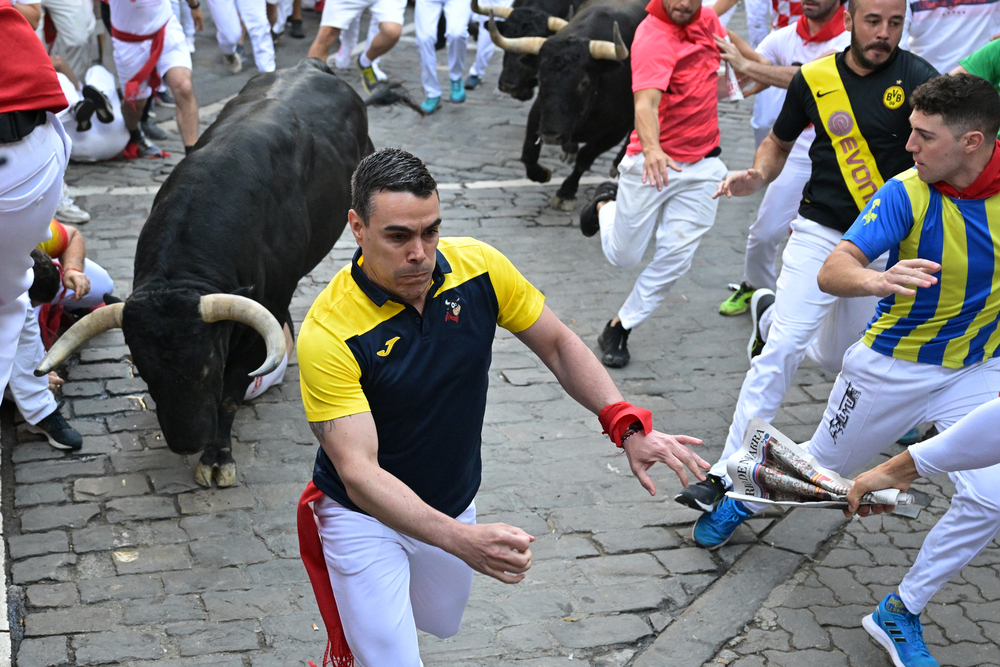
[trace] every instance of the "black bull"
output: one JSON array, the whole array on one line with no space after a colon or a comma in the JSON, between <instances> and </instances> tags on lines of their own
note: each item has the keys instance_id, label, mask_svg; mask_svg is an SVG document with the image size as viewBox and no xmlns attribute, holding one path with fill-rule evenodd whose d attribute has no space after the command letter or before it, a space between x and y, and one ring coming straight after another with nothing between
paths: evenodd
<instances>
[{"instance_id":1,"label":"black bull","mask_svg":"<svg viewBox=\"0 0 1000 667\"><path fill-rule=\"evenodd\" d=\"M179 163L159 191L136 247L133 291L124 303L102 308L77 323L54 347L36 372L47 372L90 336L120 325L134 362L156 404L157 417L169 448L180 455L203 451L195 477L203 485L229 486L236 480L231 448L231 426L252 378L276 368L285 350L280 324L291 324L288 308L298 282L326 256L345 227L350 206L350 178L360 160L373 151L364 101L319 60L306 60L294 68L254 77L226 107L196 145L196 151ZM221 310L208 317L209 303L222 300ZM401 100L381 98L369 102L383 104Z\"/></svg>"},{"instance_id":2,"label":"black bull","mask_svg":"<svg viewBox=\"0 0 1000 667\"><path fill-rule=\"evenodd\" d=\"M537 182L548 182L552 171L538 164L542 142L563 146L570 142L583 144L577 155L573 171L560 186L552 204L568 210L573 210L580 179L602 153L622 142L634 128L634 105L631 87L631 64L627 52L622 60L594 58L593 42L611 43L614 27L617 23L624 47L630 47L637 27L646 15L645 2L633 0L595 0L585 5L569 24L544 41L537 50L539 86L538 95L529 113L521 160L525 165L528 178Z\"/></svg>"}]
</instances>

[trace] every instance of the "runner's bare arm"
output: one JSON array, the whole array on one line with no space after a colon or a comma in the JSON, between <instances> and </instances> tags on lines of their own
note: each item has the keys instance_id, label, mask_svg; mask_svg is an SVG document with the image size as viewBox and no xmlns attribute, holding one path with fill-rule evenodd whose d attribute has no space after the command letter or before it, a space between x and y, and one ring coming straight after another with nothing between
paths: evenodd
<instances>
[{"instance_id":1,"label":"runner's bare arm","mask_svg":"<svg viewBox=\"0 0 1000 667\"><path fill-rule=\"evenodd\" d=\"M378 443L376 426L370 411L324 422L310 422L310 428L336 469L352 501L359 507L384 524L400 532L442 549L460 558L474 569L506 583L518 583L531 565L530 542L535 539L521 529L503 524L464 524L430 507L399 479L381 468L378 462Z\"/></svg>"},{"instance_id":2,"label":"runner's bare arm","mask_svg":"<svg viewBox=\"0 0 1000 667\"><path fill-rule=\"evenodd\" d=\"M884 297L894 294L909 296L916 294L915 289L929 287L938 281L932 274L940 270L940 264L922 259L901 260L884 272L868 269L869 260L857 245L847 240L842 240L829 255L819 273L817 279L820 289L829 294L842 297L875 296Z\"/></svg>"},{"instance_id":3,"label":"runner's bare arm","mask_svg":"<svg viewBox=\"0 0 1000 667\"><path fill-rule=\"evenodd\" d=\"M635 128L642 147L644 161L642 183L654 186L660 191L668 184L669 178L668 168L679 172L681 170L674 160L663 151L660 141L659 107L663 92L656 89L645 89L634 92Z\"/></svg>"},{"instance_id":4,"label":"runner's bare arm","mask_svg":"<svg viewBox=\"0 0 1000 667\"><path fill-rule=\"evenodd\" d=\"M527 329L515 335L539 357L553 373L570 396L593 413L598 414L607 405L623 400L621 394L600 362L585 344L545 306L537 321ZM676 473L683 485L687 486L687 470L700 480L704 479L703 471L711 467L685 445L699 445L702 441L685 435L672 436L655 431L646 436L640 431L626 440L625 449L631 468L643 487L654 496L656 488L646 471L657 462L665 463Z\"/></svg>"}]
</instances>

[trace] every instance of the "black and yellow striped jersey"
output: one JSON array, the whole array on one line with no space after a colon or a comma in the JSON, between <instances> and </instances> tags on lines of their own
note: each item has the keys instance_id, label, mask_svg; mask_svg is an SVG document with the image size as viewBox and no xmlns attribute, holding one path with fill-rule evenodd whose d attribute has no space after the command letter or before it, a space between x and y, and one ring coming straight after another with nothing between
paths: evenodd
<instances>
[{"instance_id":1,"label":"black and yellow striped jersey","mask_svg":"<svg viewBox=\"0 0 1000 667\"><path fill-rule=\"evenodd\" d=\"M470 238L443 238L439 242L431 287L422 313L384 292L364 275L361 251L338 273L313 304L301 328L298 344L301 390L308 421L321 422L370 411L377 427L379 465L409 486L425 503L455 518L471 504L482 478L480 449L492 346L497 324L515 333L531 327L543 310L544 298L497 249ZM314 484L343 506L360 511L349 498L331 461L320 447L314 471Z\"/></svg>"},{"instance_id":2,"label":"black and yellow striped jersey","mask_svg":"<svg viewBox=\"0 0 1000 667\"><path fill-rule=\"evenodd\" d=\"M816 129L816 137L810 149L811 175L804 189L799 211L802 217L845 233L869 200L885 181L913 166L912 155L905 149L911 130L909 96L915 88L939 74L929 63L908 51L897 49L881 68L864 76L855 73L844 61L848 48L842 52L824 57L802 66L791 81L783 107L773 127L774 134L782 141L792 142L812 123Z\"/></svg>"}]
</instances>

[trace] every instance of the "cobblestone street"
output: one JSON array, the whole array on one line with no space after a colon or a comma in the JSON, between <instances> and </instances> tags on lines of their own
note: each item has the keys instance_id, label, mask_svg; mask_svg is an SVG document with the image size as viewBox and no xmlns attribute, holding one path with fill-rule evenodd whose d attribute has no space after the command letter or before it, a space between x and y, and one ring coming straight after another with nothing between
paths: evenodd
<instances>
[{"instance_id":1,"label":"cobblestone street","mask_svg":"<svg viewBox=\"0 0 1000 667\"><path fill-rule=\"evenodd\" d=\"M930 527L946 511L952 487L947 478L923 480L914 487L933 499L914 519L896 515L849 521L833 510L771 510L743 525L729 544L713 554L695 546L690 534L696 514L671 500L681 486L668 467L654 467L655 498L643 491L592 415L567 396L544 365L513 336L500 329L495 341L483 448L484 478L476 503L479 522L505 521L534 535L534 564L523 583L511 586L477 574L461 632L447 641L421 635L423 664L465 666L586 664L592 666L887 667L892 663L861 627L861 619L901 579ZM232 488L204 490L193 481L196 459L168 451L143 381L137 376L119 330L96 337L60 370L66 379L63 413L86 438L81 452L68 456L27 432L4 401L2 436L3 528L7 549L7 589L15 667L54 667L114 664L132 667L283 667L322 663L326 634L298 551L294 507L311 474L317 446L305 420L294 357L283 383L240 409L233 432L238 481ZM581 236L575 216L549 204L568 168L548 146L541 162L554 170L552 184L528 183L519 159L528 106L494 90L501 63L497 53L483 85L461 105L449 104L423 120L406 108L370 110L370 134L376 147L399 146L422 157L441 186L443 236L474 236L498 247L546 295L548 306L589 345L620 306L639 272L611 268L595 239ZM656 429L704 438L703 457L713 463L721 451L744 375L750 317L721 318L716 308L741 277L746 230L756 214L759 197L721 202L715 226L704 238L689 274L679 281L664 305L628 339L633 361L612 375L628 400L652 410ZM90 257L109 270L123 299L131 289L135 243L159 185L184 155L178 136L171 134L169 159L70 165L65 176L74 197L94 218L82 228ZM935 598L922 619L930 649L944 666L1000 665L1000 545L996 541ZM198 33L194 76L203 129L256 71L250 61L238 76L227 74L212 32ZM796 441L808 440L821 417L834 377L808 362L799 370L774 425ZM724 161L732 170L752 163L751 103L720 103ZM298 326L313 300L355 251L349 233L299 287L290 311ZM409 9L403 39L381 64L420 101L418 61ZM306 11L306 41L283 37L276 45L278 68L293 66L304 56L317 29L318 15ZM608 173L613 151L599 159L580 187L581 202ZM158 110L161 127L175 133L170 110ZM741 8L729 27L746 32ZM357 71L340 73L360 91Z\"/></svg>"}]
</instances>

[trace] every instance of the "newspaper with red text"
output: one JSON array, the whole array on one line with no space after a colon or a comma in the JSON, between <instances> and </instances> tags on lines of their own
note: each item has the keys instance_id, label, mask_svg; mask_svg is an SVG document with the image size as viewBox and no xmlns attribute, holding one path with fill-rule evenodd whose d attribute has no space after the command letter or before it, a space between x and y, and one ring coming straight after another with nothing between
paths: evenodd
<instances>
[{"instance_id":1,"label":"newspaper with red text","mask_svg":"<svg viewBox=\"0 0 1000 667\"><path fill-rule=\"evenodd\" d=\"M727 464L727 470L734 487L727 495L733 499L768 504L832 508L847 508L846 496L854 481L844 478L835 472L820 466L813 457L765 421L755 417L748 423L741 448L731 456ZM908 505L914 502L913 496L895 489L870 492L862 498L862 504Z\"/></svg>"}]
</instances>

